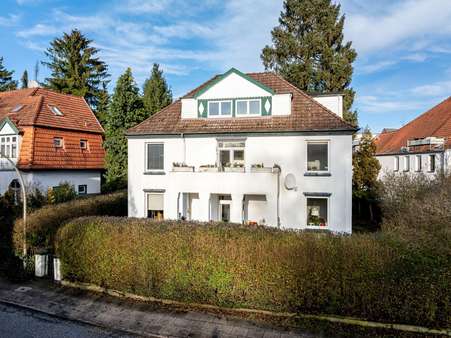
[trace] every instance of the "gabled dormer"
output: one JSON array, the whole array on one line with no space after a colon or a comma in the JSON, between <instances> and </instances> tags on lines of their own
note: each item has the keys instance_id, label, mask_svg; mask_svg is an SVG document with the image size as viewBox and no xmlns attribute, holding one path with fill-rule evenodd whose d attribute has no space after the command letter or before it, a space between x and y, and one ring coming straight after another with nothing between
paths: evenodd
<instances>
[{"instance_id":1,"label":"gabled dormer","mask_svg":"<svg viewBox=\"0 0 451 338\"><path fill-rule=\"evenodd\" d=\"M206 85L195 92L189 97L182 99L182 109L181 113L182 119L244 118L287 115L291 115L291 93L277 93L274 89L267 86L234 68L212 80Z\"/></svg>"}]
</instances>

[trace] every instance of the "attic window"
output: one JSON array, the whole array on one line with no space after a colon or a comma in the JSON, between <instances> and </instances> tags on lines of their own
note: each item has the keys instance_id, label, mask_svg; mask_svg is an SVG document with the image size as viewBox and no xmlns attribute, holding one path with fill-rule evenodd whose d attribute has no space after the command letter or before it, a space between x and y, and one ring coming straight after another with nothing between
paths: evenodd
<instances>
[{"instance_id":1,"label":"attic window","mask_svg":"<svg viewBox=\"0 0 451 338\"><path fill-rule=\"evenodd\" d=\"M13 113L19 112L23 107L25 105L19 104L15 106L11 111Z\"/></svg>"},{"instance_id":2,"label":"attic window","mask_svg":"<svg viewBox=\"0 0 451 338\"><path fill-rule=\"evenodd\" d=\"M50 110L57 116L64 116L64 114L62 112L58 107L49 105Z\"/></svg>"},{"instance_id":3,"label":"attic window","mask_svg":"<svg viewBox=\"0 0 451 338\"><path fill-rule=\"evenodd\" d=\"M54 147L57 148L62 148L64 144L63 142L63 138L57 137L56 136L53 140Z\"/></svg>"}]
</instances>

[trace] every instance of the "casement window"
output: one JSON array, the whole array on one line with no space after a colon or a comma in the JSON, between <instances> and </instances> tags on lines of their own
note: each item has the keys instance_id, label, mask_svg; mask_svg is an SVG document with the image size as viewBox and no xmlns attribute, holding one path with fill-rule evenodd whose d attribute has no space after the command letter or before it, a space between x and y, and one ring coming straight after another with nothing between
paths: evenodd
<instances>
[{"instance_id":1,"label":"casement window","mask_svg":"<svg viewBox=\"0 0 451 338\"><path fill-rule=\"evenodd\" d=\"M147 193L146 196L146 207L147 213L146 217L149 218L157 220L163 220L164 218L164 194L162 193Z\"/></svg>"},{"instance_id":2,"label":"casement window","mask_svg":"<svg viewBox=\"0 0 451 338\"><path fill-rule=\"evenodd\" d=\"M415 158L415 171L417 172L421 172L422 170L422 160L421 155L416 155Z\"/></svg>"},{"instance_id":3,"label":"casement window","mask_svg":"<svg viewBox=\"0 0 451 338\"><path fill-rule=\"evenodd\" d=\"M146 146L146 170L149 171L164 170L164 144L162 143L147 143Z\"/></svg>"},{"instance_id":4,"label":"casement window","mask_svg":"<svg viewBox=\"0 0 451 338\"><path fill-rule=\"evenodd\" d=\"M329 142L325 141L317 142L307 142L307 171L317 172L316 171L320 172L329 171Z\"/></svg>"},{"instance_id":5,"label":"casement window","mask_svg":"<svg viewBox=\"0 0 451 338\"><path fill-rule=\"evenodd\" d=\"M434 154L430 154L432 155L429 155L429 166L428 171L431 172L435 172L436 168L436 158Z\"/></svg>"},{"instance_id":6,"label":"casement window","mask_svg":"<svg viewBox=\"0 0 451 338\"><path fill-rule=\"evenodd\" d=\"M80 142L80 148L83 150L87 150L88 148L88 141L84 139L81 139Z\"/></svg>"},{"instance_id":7,"label":"casement window","mask_svg":"<svg viewBox=\"0 0 451 338\"><path fill-rule=\"evenodd\" d=\"M208 116L211 117L228 117L232 116L232 101L228 100L226 101L212 101L208 102Z\"/></svg>"},{"instance_id":8,"label":"casement window","mask_svg":"<svg viewBox=\"0 0 451 338\"><path fill-rule=\"evenodd\" d=\"M0 138L0 153L1 155L12 159L16 159L18 155L17 152L17 143L18 137L16 136L5 136Z\"/></svg>"},{"instance_id":9,"label":"casement window","mask_svg":"<svg viewBox=\"0 0 451 338\"><path fill-rule=\"evenodd\" d=\"M319 226L323 227L328 225L328 208L329 198L317 198L307 197L307 226Z\"/></svg>"},{"instance_id":10,"label":"casement window","mask_svg":"<svg viewBox=\"0 0 451 338\"><path fill-rule=\"evenodd\" d=\"M242 116L249 115L254 116L261 115L261 100L259 99L251 99L247 100L236 100L236 115L238 116Z\"/></svg>"},{"instance_id":11,"label":"casement window","mask_svg":"<svg viewBox=\"0 0 451 338\"><path fill-rule=\"evenodd\" d=\"M245 141L219 141L218 144L218 150L219 158L218 162L220 165L222 167L234 165L239 165L244 166L245 146Z\"/></svg>"},{"instance_id":12,"label":"casement window","mask_svg":"<svg viewBox=\"0 0 451 338\"><path fill-rule=\"evenodd\" d=\"M394 172L399 171L399 156L395 156L394 159L394 163L393 167L394 169L392 170L396 171Z\"/></svg>"},{"instance_id":13,"label":"casement window","mask_svg":"<svg viewBox=\"0 0 451 338\"><path fill-rule=\"evenodd\" d=\"M53 142L55 148L63 148L64 146L64 142L63 138L59 137L54 137Z\"/></svg>"},{"instance_id":14,"label":"casement window","mask_svg":"<svg viewBox=\"0 0 451 338\"><path fill-rule=\"evenodd\" d=\"M408 156L404 156L403 159L403 164L404 172L406 172L410 171L410 157Z\"/></svg>"},{"instance_id":15,"label":"casement window","mask_svg":"<svg viewBox=\"0 0 451 338\"><path fill-rule=\"evenodd\" d=\"M87 185L78 185L78 195L86 195L87 193Z\"/></svg>"}]
</instances>

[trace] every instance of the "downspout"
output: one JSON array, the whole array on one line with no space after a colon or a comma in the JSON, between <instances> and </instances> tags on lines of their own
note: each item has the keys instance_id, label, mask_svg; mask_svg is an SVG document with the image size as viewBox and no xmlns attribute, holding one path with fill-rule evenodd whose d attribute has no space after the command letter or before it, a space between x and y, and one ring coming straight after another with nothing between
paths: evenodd
<instances>
[{"instance_id":1,"label":"downspout","mask_svg":"<svg viewBox=\"0 0 451 338\"><path fill-rule=\"evenodd\" d=\"M185 140L184 133L181 133L180 136L183 140L183 163L186 163L186 144Z\"/></svg>"},{"instance_id":2,"label":"downspout","mask_svg":"<svg viewBox=\"0 0 451 338\"><path fill-rule=\"evenodd\" d=\"M277 202L276 209L277 225L279 229L281 227L280 216L280 182L281 168L279 165L275 164L273 167L277 172Z\"/></svg>"}]
</instances>

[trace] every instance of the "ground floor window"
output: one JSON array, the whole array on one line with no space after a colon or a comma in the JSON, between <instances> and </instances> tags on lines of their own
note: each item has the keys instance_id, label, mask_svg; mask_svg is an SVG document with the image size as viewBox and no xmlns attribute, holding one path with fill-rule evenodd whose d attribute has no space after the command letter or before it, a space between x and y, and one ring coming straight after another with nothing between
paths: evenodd
<instances>
[{"instance_id":1,"label":"ground floor window","mask_svg":"<svg viewBox=\"0 0 451 338\"><path fill-rule=\"evenodd\" d=\"M87 193L87 185L78 185L78 195L86 195Z\"/></svg>"},{"instance_id":2,"label":"ground floor window","mask_svg":"<svg viewBox=\"0 0 451 338\"><path fill-rule=\"evenodd\" d=\"M327 226L328 222L328 198L313 198L309 197L307 200L307 226Z\"/></svg>"},{"instance_id":3,"label":"ground floor window","mask_svg":"<svg viewBox=\"0 0 451 338\"><path fill-rule=\"evenodd\" d=\"M164 218L164 194L162 193L147 193L147 218L149 218L157 220L163 220Z\"/></svg>"},{"instance_id":4,"label":"ground floor window","mask_svg":"<svg viewBox=\"0 0 451 338\"><path fill-rule=\"evenodd\" d=\"M433 154L431 155L429 155L429 172L435 172L436 163L435 162L435 155Z\"/></svg>"}]
</instances>

